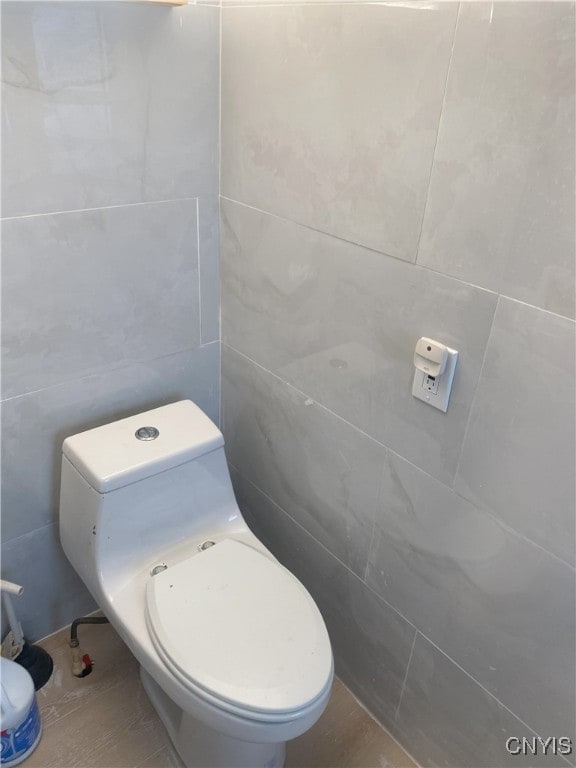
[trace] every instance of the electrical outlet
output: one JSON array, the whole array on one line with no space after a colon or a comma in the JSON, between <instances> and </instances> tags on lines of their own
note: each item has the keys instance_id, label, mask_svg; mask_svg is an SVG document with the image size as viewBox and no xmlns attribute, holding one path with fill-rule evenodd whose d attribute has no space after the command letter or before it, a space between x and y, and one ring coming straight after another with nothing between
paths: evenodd
<instances>
[{"instance_id":1,"label":"electrical outlet","mask_svg":"<svg viewBox=\"0 0 576 768\"><path fill-rule=\"evenodd\" d=\"M424 390L431 393L435 395L438 393L439 377L435 377L428 375L424 375L423 380L422 386Z\"/></svg>"},{"instance_id":2,"label":"electrical outlet","mask_svg":"<svg viewBox=\"0 0 576 768\"><path fill-rule=\"evenodd\" d=\"M458 354L456 350L448 348L448 355L444 372L437 377L433 377L416 368L413 384L412 392L413 396L438 409L444 412L447 411Z\"/></svg>"}]
</instances>

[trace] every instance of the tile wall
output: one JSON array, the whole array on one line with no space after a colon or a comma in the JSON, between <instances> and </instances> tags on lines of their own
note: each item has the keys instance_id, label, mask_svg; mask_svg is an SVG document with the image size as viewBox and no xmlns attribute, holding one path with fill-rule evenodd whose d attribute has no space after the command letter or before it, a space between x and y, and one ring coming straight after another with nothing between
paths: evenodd
<instances>
[{"instance_id":1,"label":"tile wall","mask_svg":"<svg viewBox=\"0 0 576 768\"><path fill-rule=\"evenodd\" d=\"M222 262L223 424L239 502L256 531L309 588L326 616L341 678L423 766L567 765L575 756L512 757L504 748L507 737L574 736L575 633L574 628L574 4L566 2L466 3L224 3L222 23ZM426 334L459 350L460 357L448 413L436 411L411 396L414 342Z\"/></svg>"},{"instance_id":2,"label":"tile wall","mask_svg":"<svg viewBox=\"0 0 576 768\"><path fill-rule=\"evenodd\" d=\"M91 2L2 2L2 106L3 110L2 265L2 576L26 586L16 606L27 637L32 641L66 624L95 606L60 549L57 521L61 442L67 435L188 396L219 422L219 264L218 260L219 124L219 8L196 5L174 8L159 5Z\"/></svg>"}]
</instances>

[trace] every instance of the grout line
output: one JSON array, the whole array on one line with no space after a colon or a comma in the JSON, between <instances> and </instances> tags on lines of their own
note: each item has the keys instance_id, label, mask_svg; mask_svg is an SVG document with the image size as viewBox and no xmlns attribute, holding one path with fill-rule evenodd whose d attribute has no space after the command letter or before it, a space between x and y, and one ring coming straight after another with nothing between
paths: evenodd
<instances>
[{"instance_id":1,"label":"grout line","mask_svg":"<svg viewBox=\"0 0 576 768\"><path fill-rule=\"evenodd\" d=\"M379 594L345 563L326 546L311 533L298 521L294 518L270 496L241 472L237 466L231 462L228 462L242 478L284 515L298 528L335 561L348 571L351 576L357 579L377 600L385 605L398 616L415 631L419 631L417 626L405 616L395 607Z\"/></svg>"},{"instance_id":2,"label":"grout line","mask_svg":"<svg viewBox=\"0 0 576 768\"><path fill-rule=\"evenodd\" d=\"M15 545L21 540L38 534L41 532L46 532L52 528L58 528L59 522L58 520L52 520L51 522L40 525L35 528L20 534L7 540L3 535L2 540L2 549Z\"/></svg>"},{"instance_id":3,"label":"grout line","mask_svg":"<svg viewBox=\"0 0 576 768\"><path fill-rule=\"evenodd\" d=\"M284 515L298 528L316 544L320 547L332 558L376 595L376 593L362 580L360 576L356 573L324 544L320 541L311 533L297 520L274 500L268 493L263 490L251 480L230 460L229 465L250 485L261 495L266 499L278 510ZM376 596L384 602L406 621L411 624L402 614L390 605L378 595ZM413 624L415 630L418 630Z\"/></svg>"},{"instance_id":4,"label":"grout line","mask_svg":"<svg viewBox=\"0 0 576 768\"><path fill-rule=\"evenodd\" d=\"M400 707L404 693L405 688L412 659L418 634L422 634L416 629L414 636L408 660L400 694L397 707L396 708L394 716L394 722L397 723Z\"/></svg>"},{"instance_id":5,"label":"grout line","mask_svg":"<svg viewBox=\"0 0 576 768\"><path fill-rule=\"evenodd\" d=\"M218 339L222 342L222 283L223 271L222 244L222 231L221 208L221 198L219 194L217 198L217 212L218 234L218 247L217 251L218 267Z\"/></svg>"},{"instance_id":6,"label":"grout line","mask_svg":"<svg viewBox=\"0 0 576 768\"><path fill-rule=\"evenodd\" d=\"M388 452L392 456L413 468L434 483L441 485L471 506L479 513L488 515L500 528L542 551L559 563L573 571L576 571L576 566L560 557L555 553L510 526L499 518L490 510L476 504L462 495L451 486L435 477L362 429L335 412L292 384L284 380L274 372L265 367L237 349L222 341L222 346L233 352L278 381L285 387L295 392L300 396L312 401L319 408L350 428L361 434L369 441Z\"/></svg>"},{"instance_id":7,"label":"grout line","mask_svg":"<svg viewBox=\"0 0 576 768\"><path fill-rule=\"evenodd\" d=\"M103 376L117 372L134 366L145 365L176 356L197 351L208 347L219 342L219 340L213 340L193 347L189 347L176 351L150 358L138 359L120 363L111 367L70 378L36 389L14 395L4 398L0 401L3 404L48 390L54 389L68 385L73 382L79 382L99 376Z\"/></svg>"},{"instance_id":8,"label":"grout line","mask_svg":"<svg viewBox=\"0 0 576 768\"><path fill-rule=\"evenodd\" d=\"M460 499L474 507L474 509L489 517L501 528L506 532L511 534L517 538L540 550L563 566L568 567L571 571L576 572L576 564L564 559L564 558L548 549L538 542L534 541L525 534L515 529L508 523L500 518L488 507L474 503L458 491L454 489L450 489Z\"/></svg>"},{"instance_id":9,"label":"grout line","mask_svg":"<svg viewBox=\"0 0 576 768\"><path fill-rule=\"evenodd\" d=\"M434 145L431 160L428 181L426 188L426 199L420 224L420 229L416 246L415 264L419 266L418 259L426 214L430 197L430 190L435 164L440 132L443 120L449 80L452 69L454 51L456 43L457 33L461 10L461 3L459 3L452 35L452 42L444 84L442 101L438 118L438 123Z\"/></svg>"},{"instance_id":10,"label":"grout line","mask_svg":"<svg viewBox=\"0 0 576 768\"><path fill-rule=\"evenodd\" d=\"M219 341L219 374L218 372L219 380L218 379L219 387L219 413L220 431L224 434L224 420L223 397L223 390L222 367L222 348L223 346L221 341Z\"/></svg>"},{"instance_id":11,"label":"grout line","mask_svg":"<svg viewBox=\"0 0 576 768\"><path fill-rule=\"evenodd\" d=\"M196 240L197 252L197 263L198 285L198 325L200 345L202 345L203 338L202 329L202 273L201 262L202 264L200 245L200 209L199 198L196 198L196 222L197 236Z\"/></svg>"},{"instance_id":12,"label":"grout line","mask_svg":"<svg viewBox=\"0 0 576 768\"><path fill-rule=\"evenodd\" d=\"M389 447L372 436L356 425L350 422L297 387L293 384L284 380L276 373L268 369L225 341L222 341L223 345L233 352L246 360L274 378L282 384L308 400L312 400L314 404L340 421L361 434L373 443L393 453L395 453ZM399 454L394 454L418 469L421 469L413 464ZM424 474L429 475L423 469Z\"/></svg>"},{"instance_id":13,"label":"grout line","mask_svg":"<svg viewBox=\"0 0 576 768\"><path fill-rule=\"evenodd\" d=\"M428 265L394 256L361 243L349 240L324 230L318 229L306 224L257 207L221 194L220 198L228 202L257 212L262 214L310 231L346 244L377 254L382 257L393 260L432 274L461 285L514 302L576 324L576 318L561 314L506 294L494 289L464 280L461 278L447 273ZM474 0L462 0L471 2Z\"/></svg>"},{"instance_id":14,"label":"grout line","mask_svg":"<svg viewBox=\"0 0 576 768\"><path fill-rule=\"evenodd\" d=\"M291 224L347 244L350 244L368 251L408 264L414 265L413 261L389 254L371 247L312 226L303 222L283 216L274 212L262 209L250 204L234 199L221 194L221 197L228 202L247 208L272 217L281 221L291 223Z\"/></svg>"},{"instance_id":15,"label":"grout line","mask_svg":"<svg viewBox=\"0 0 576 768\"><path fill-rule=\"evenodd\" d=\"M571 317L567 315L563 315L553 311L508 295L504 293L499 293L499 298L505 301L510 301L551 316L557 318L568 321L571 323L576 325L576 317Z\"/></svg>"},{"instance_id":16,"label":"grout line","mask_svg":"<svg viewBox=\"0 0 576 768\"><path fill-rule=\"evenodd\" d=\"M217 204L218 244L217 252L218 266L218 340L222 342L222 260L221 203L222 179L222 148L223 144L222 133L222 93L223 71L223 20L224 10L222 6L221 0L219 0L219 75L218 79L219 95L219 104L218 151L219 163ZM220 346L220 357L219 380L220 402L219 410L221 422L221 428L223 432L222 382L222 346Z\"/></svg>"},{"instance_id":17,"label":"grout line","mask_svg":"<svg viewBox=\"0 0 576 768\"><path fill-rule=\"evenodd\" d=\"M497 290L492 289L469 282L458 277L447 273L428 265L422 264L416 262L412 265L421 269L442 277L448 278L458 283L486 292L496 295L500 299L513 302L554 317L576 324L576 317L561 314L545 308L525 301ZM464 2L473 2L477 0L461 0ZM557 1L560 2L563 0L549 0L553 2ZM533 0L525 0L530 3Z\"/></svg>"},{"instance_id":18,"label":"grout line","mask_svg":"<svg viewBox=\"0 0 576 768\"><path fill-rule=\"evenodd\" d=\"M218 97L218 107L219 111L218 118L218 156L219 160L218 179L218 194L220 195L222 188L222 101L222 91L223 71L222 67L223 55L223 8L219 5L219 67L218 86L219 90Z\"/></svg>"},{"instance_id":19,"label":"grout line","mask_svg":"<svg viewBox=\"0 0 576 768\"><path fill-rule=\"evenodd\" d=\"M231 460L227 462L241 477L278 510L284 515L298 528L309 537L331 557L344 568L353 576L357 578L364 584L360 576L356 573L334 553L330 550L310 532L297 520L274 500L270 495L263 490L245 475ZM404 618L396 609L392 609L397 613ZM365 585L370 589L369 585Z\"/></svg>"},{"instance_id":20,"label":"grout line","mask_svg":"<svg viewBox=\"0 0 576 768\"><path fill-rule=\"evenodd\" d=\"M516 719L535 736L540 737L540 734L530 726L512 710L508 707L489 690L439 646L425 634L418 629L419 634L440 653L479 687L487 695Z\"/></svg>"},{"instance_id":21,"label":"grout line","mask_svg":"<svg viewBox=\"0 0 576 768\"><path fill-rule=\"evenodd\" d=\"M434 269L426 265L419 264L414 261L395 256L358 242L344 238L324 230L318 229L296 220L284 217L280 215L234 199L221 194L221 198L233 204L244 207L262 214L310 231L346 244L354 246L388 259L392 259L396 262L399 262L442 277L450 281L468 286L477 290L490 294L499 295L497 291L473 283L467 282L459 278Z\"/></svg>"},{"instance_id":22,"label":"grout line","mask_svg":"<svg viewBox=\"0 0 576 768\"><path fill-rule=\"evenodd\" d=\"M65 215L99 211L112 210L123 208L131 208L133 207L175 203L197 200L199 195L195 196L158 200L144 201L129 203L123 203L112 205L97 206L85 208L54 211L4 217L0 220L3 222L16 220Z\"/></svg>"}]
</instances>

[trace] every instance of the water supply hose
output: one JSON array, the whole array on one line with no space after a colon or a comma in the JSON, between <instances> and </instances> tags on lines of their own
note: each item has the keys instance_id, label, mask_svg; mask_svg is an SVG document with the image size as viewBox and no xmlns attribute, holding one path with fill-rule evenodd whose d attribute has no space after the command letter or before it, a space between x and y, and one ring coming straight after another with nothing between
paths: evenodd
<instances>
[{"instance_id":1,"label":"water supply hose","mask_svg":"<svg viewBox=\"0 0 576 768\"><path fill-rule=\"evenodd\" d=\"M91 617L82 617L73 621L71 627L69 645L71 649L72 661L72 672L74 676L81 678L85 677L90 674L93 668L93 662L88 654L83 654L80 648L78 637L78 626L81 624L101 624L110 623L106 617Z\"/></svg>"}]
</instances>

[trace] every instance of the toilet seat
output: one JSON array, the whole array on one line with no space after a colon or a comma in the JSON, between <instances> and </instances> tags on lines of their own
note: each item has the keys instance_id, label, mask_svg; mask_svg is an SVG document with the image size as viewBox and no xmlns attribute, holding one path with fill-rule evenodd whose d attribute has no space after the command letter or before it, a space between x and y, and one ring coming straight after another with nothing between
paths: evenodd
<instances>
[{"instance_id":1,"label":"toilet seat","mask_svg":"<svg viewBox=\"0 0 576 768\"><path fill-rule=\"evenodd\" d=\"M262 553L236 540L227 539L150 578L146 588L146 618L150 636L162 660L175 676L189 688L223 709L248 718L266 721L282 721L314 704L332 682L332 657L329 639L321 614L308 592L290 572Z\"/></svg>"}]
</instances>

